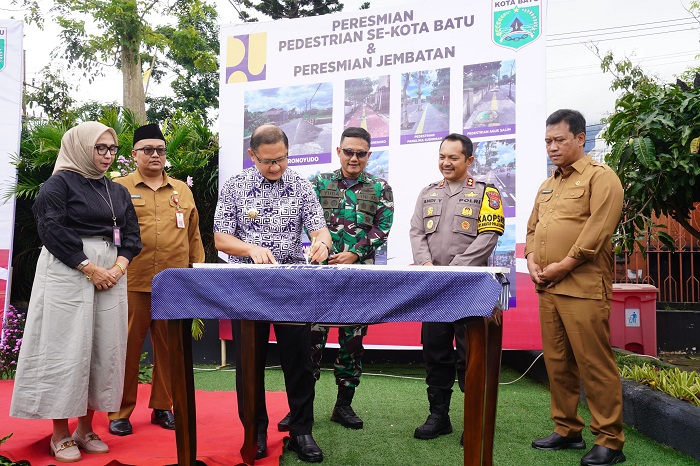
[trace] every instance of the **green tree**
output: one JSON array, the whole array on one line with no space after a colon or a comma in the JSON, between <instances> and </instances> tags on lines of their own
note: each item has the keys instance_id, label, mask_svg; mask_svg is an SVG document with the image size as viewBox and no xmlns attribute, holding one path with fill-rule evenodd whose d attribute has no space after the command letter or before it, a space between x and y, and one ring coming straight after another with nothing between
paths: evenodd
<instances>
[{"instance_id":1,"label":"green tree","mask_svg":"<svg viewBox=\"0 0 700 466\"><path fill-rule=\"evenodd\" d=\"M255 2L251 0L229 0L229 2L236 11L241 21L248 22L253 22L258 21L257 17L251 16L250 10L254 14L259 13L269 17L274 20L279 19L314 16L343 11L343 4L336 0L264 0L259 2Z\"/></svg>"},{"instance_id":2,"label":"green tree","mask_svg":"<svg viewBox=\"0 0 700 466\"><path fill-rule=\"evenodd\" d=\"M182 110L185 114L198 114L203 121L211 122L211 111L218 108L219 77L218 70L219 40L218 14L215 7L201 0L178 0L172 6L170 13L176 20L175 26L163 26L157 30L167 41L166 61L162 64L175 78L171 85L175 98L159 98L149 104L160 103L156 107L164 111L178 109ZM148 121L165 121L162 116Z\"/></svg>"},{"instance_id":3,"label":"green tree","mask_svg":"<svg viewBox=\"0 0 700 466\"><path fill-rule=\"evenodd\" d=\"M42 15L38 0L10 0L10 5L17 7L20 10L24 12L24 21L30 24L35 23L39 28L43 28L43 15Z\"/></svg>"},{"instance_id":4,"label":"green tree","mask_svg":"<svg viewBox=\"0 0 700 466\"><path fill-rule=\"evenodd\" d=\"M53 66L45 66L41 72L41 79L39 83L32 82L26 84L27 90L24 97L27 107L31 109L36 106L42 108L47 117L55 121L62 121L70 118L69 114L71 108L75 105L75 100L71 97L71 93L74 92L74 88L63 79L60 71Z\"/></svg>"},{"instance_id":5,"label":"green tree","mask_svg":"<svg viewBox=\"0 0 700 466\"><path fill-rule=\"evenodd\" d=\"M680 81L675 84L663 84L627 59L616 62L612 54L608 53L601 60L602 69L613 74L612 90L622 92L616 103L615 110L607 120L608 125L603 137L612 148L605 161L618 173L625 190L622 220L619 227L617 240L628 251L632 251L635 244L645 253L647 240L656 237L672 250L675 245L672 237L659 229L654 220L663 215L673 218L695 237L700 239L700 232L689 223L689 214L700 200L700 159L691 149L691 142L700 136L700 87Z\"/></svg>"},{"instance_id":6,"label":"green tree","mask_svg":"<svg viewBox=\"0 0 700 466\"><path fill-rule=\"evenodd\" d=\"M91 81L97 70L102 70L106 67L116 66L122 73L123 105L134 113L137 121L146 122L145 95L142 77L142 65L141 48L144 43L157 47L162 47L165 39L154 31L145 17L146 13L153 13L158 4L158 0L55 0L56 20L62 30L60 36L63 43L64 56L68 61L69 65L77 67ZM92 26L97 28L95 33L89 33L86 28L87 20Z\"/></svg>"}]
</instances>

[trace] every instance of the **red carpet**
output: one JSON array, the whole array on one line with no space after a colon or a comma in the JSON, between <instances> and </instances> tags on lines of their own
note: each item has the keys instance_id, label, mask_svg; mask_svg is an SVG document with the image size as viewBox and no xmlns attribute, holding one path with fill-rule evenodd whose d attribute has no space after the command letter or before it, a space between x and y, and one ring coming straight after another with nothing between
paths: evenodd
<instances>
[{"instance_id":1,"label":"red carpet","mask_svg":"<svg viewBox=\"0 0 700 466\"><path fill-rule=\"evenodd\" d=\"M142 384L139 388L137 406L131 417L134 433L124 437L112 436L108 431L108 421L105 413L97 412L93 422L94 431L110 446L110 454L82 454L82 460L76 464L87 466L148 465L158 466L177 463L177 456L174 431L168 431L150 423L150 410L148 404L151 386ZM243 441L243 429L237 413L235 392L208 392L196 390L197 420L197 459L209 465L235 465L241 463L240 449ZM0 454L14 461L27 460L34 466L43 466L57 463L49 453L49 441L52 430L52 420L29 420L12 418L8 416L13 383L11 381L0 381L0 438L12 433L12 437L0 446ZM269 392L266 394L270 426L268 433L268 457L254 463L263 466L278 465L283 449L282 441L286 433L277 432L276 424L289 410L284 392ZM71 432L76 428L77 420L73 419L69 421Z\"/></svg>"}]
</instances>

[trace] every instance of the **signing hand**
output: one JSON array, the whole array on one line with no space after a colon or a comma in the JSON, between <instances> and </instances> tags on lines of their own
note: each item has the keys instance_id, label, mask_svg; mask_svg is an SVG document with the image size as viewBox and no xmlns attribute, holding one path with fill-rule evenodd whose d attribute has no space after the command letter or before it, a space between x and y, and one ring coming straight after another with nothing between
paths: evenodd
<instances>
[{"instance_id":1,"label":"signing hand","mask_svg":"<svg viewBox=\"0 0 700 466\"><path fill-rule=\"evenodd\" d=\"M321 263L327 259L329 254L329 250L327 246L321 241L313 241L311 245L308 250L308 255L311 262Z\"/></svg>"}]
</instances>

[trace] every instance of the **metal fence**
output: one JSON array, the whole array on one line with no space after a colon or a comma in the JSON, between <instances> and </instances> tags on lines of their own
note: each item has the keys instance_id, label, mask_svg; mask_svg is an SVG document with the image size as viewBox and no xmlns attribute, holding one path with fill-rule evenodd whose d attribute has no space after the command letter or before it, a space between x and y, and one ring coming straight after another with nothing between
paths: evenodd
<instances>
[{"instance_id":1,"label":"metal fence","mask_svg":"<svg viewBox=\"0 0 700 466\"><path fill-rule=\"evenodd\" d=\"M616 257L615 264L614 283L639 283L650 284L659 288L658 301L672 303L700 303L700 282L696 276L696 270L700 272L700 240L691 236L676 220L663 217L656 222L667 225L665 231L675 239L677 250L671 253L659 240L648 241L646 259L638 252ZM691 216L690 223L695 229L700 229L700 212L694 211Z\"/></svg>"}]
</instances>

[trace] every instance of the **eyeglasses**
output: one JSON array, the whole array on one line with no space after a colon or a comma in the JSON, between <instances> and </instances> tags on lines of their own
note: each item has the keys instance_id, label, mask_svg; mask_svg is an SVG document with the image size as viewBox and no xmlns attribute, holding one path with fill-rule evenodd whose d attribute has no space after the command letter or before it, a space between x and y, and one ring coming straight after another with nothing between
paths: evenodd
<instances>
[{"instance_id":1,"label":"eyeglasses","mask_svg":"<svg viewBox=\"0 0 700 466\"><path fill-rule=\"evenodd\" d=\"M148 146L141 148L135 148L132 150L137 151L143 151L144 155L151 156L155 151L159 156L163 156L166 155L166 148L158 147L160 148L155 148Z\"/></svg>"},{"instance_id":2,"label":"eyeglasses","mask_svg":"<svg viewBox=\"0 0 700 466\"><path fill-rule=\"evenodd\" d=\"M114 145L108 146L103 144L99 144L94 146L100 156L104 156L108 152L112 155L116 155L120 148L120 146Z\"/></svg>"},{"instance_id":3,"label":"eyeglasses","mask_svg":"<svg viewBox=\"0 0 700 466\"><path fill-rule=\"evenodd\" d=\"M355 150L343 148L342 147L340 148L342 152L346 157L351 158L356 155L358 159L363 159L368 156L369 151L359 150Z\"/></svg>"},{"instance_id":4,"label":"eyeglasses","mask_svg":"<svg viewBox=\"0 0 700 466\"><path fill-rule=\"evenodd\" d=\"M280 165L287 162L289 157L288 154L282 157L276 159L270 160L262 160L256 155L258 154L253 153L253 154L259 163L265 166L269 167L275 164Z\"/></svg>"}]
</instances>

